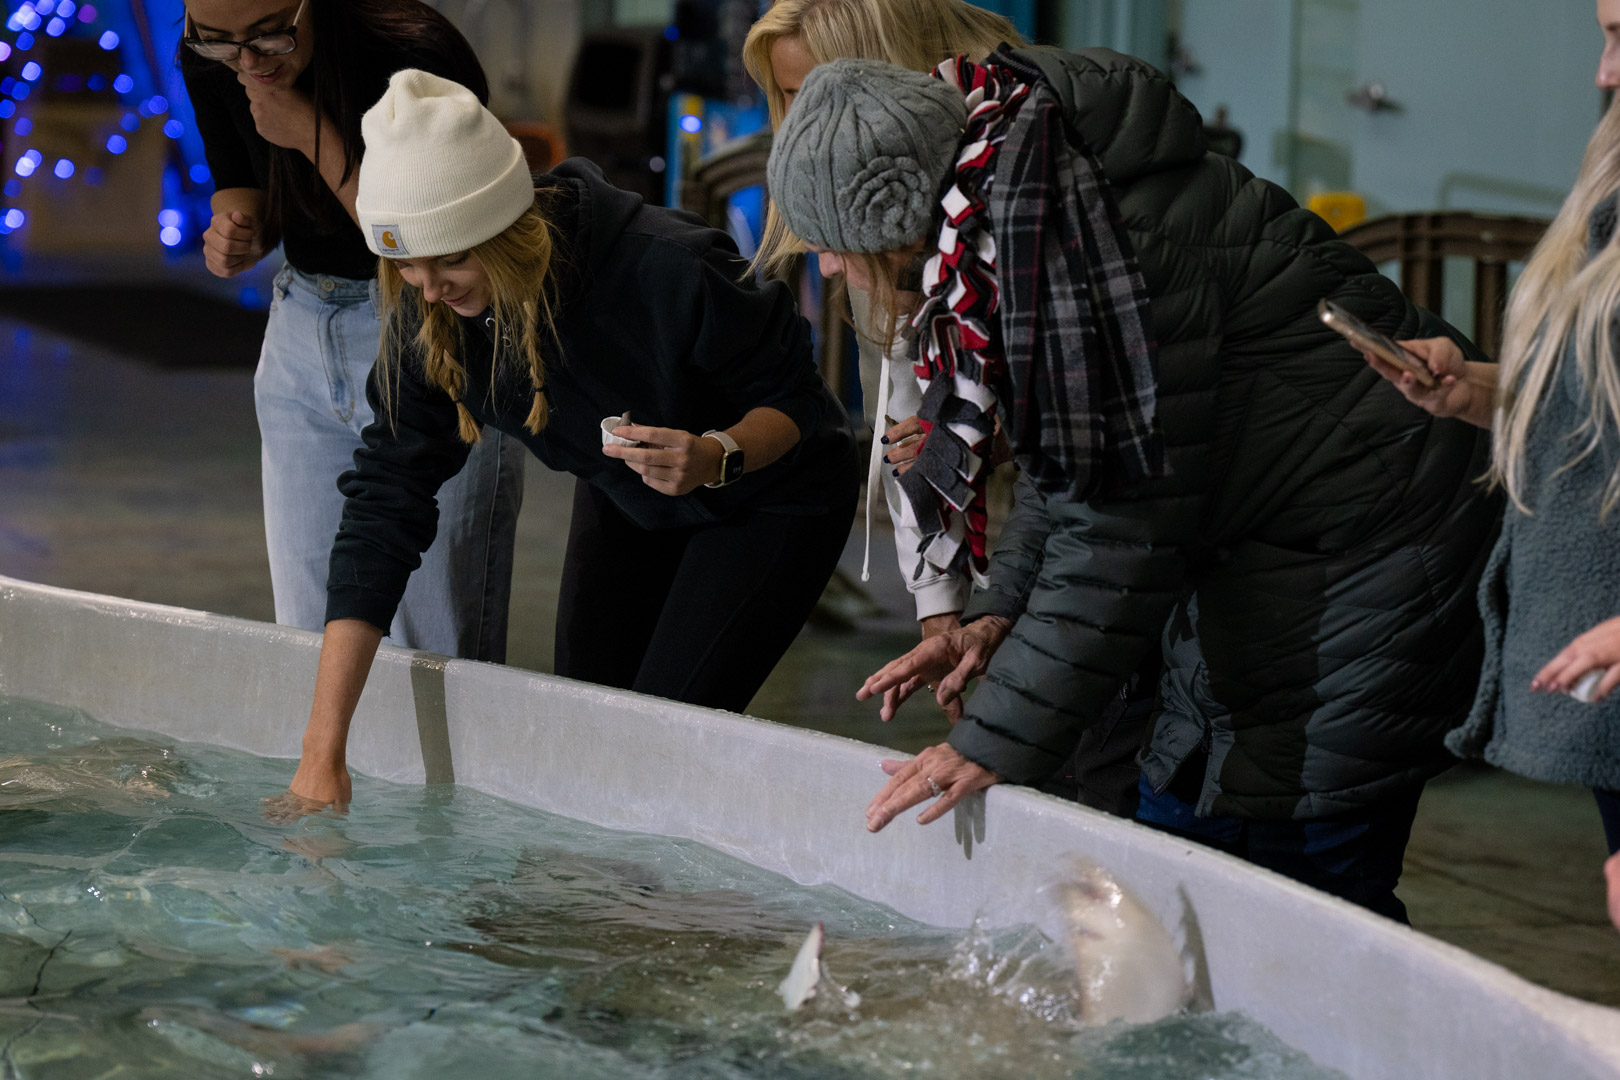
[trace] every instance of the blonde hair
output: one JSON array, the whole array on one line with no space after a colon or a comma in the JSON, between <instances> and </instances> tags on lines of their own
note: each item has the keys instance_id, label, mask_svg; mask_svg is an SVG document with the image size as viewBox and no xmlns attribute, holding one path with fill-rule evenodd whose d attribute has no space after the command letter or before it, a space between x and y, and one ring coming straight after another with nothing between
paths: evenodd
<instances>
[{"instance_id":1,"label":"blonde hair","mask_svg":"<svg viewBox=\"0 0 1620 1080\"><path fill-rule=\"evenodd\" d=\"M537 435L549 422L545 391L545 367L540 345L542 336L555 344L553 330L555 311L556 248L550 221L538 201L504 232L468 250L480 261L491 290L495 347L491 378L504 362L529 373L533 400L524 427ZM387 258L379 260L380 313L384 327L379 360L379 382L386 411L392 419L401 357L411 345L421 357L426 380L444 391L457 405L460 439L471 445L481 440L480 427L463 402L468 374L458 354L463 342L457 315L442 303L426 303L420 290L406 283L397 266ZM420 327L410 343L397 339L402 314Z\"/></svg>"},{"instance_id":2,"label":"blonde hair","mask_svg":"<svg viewBox=\"0 0 1620 1080\"><path fill-rule=\"evenodd\" d=\"M1018 47L1026 43L1008 19L960 0L778 0L751 27L741 53L748 72L765 91L773 128L780 126L788 104L772 70L771 51L778 39L797 38L818 65L842 58L878 60L926 73L945 59L962 54L979 61L1005 42ZM773 276L782 272L791 259L807 250L790 232L771 204L753 267Z\"/></svg>"},{"instance_id":3,"label":"blonde hair","mask_svg":"<svg viewBox=\"0 0 1620 1080\"><path fill-rule=\"evenodd\" d=\"M1620 187L1620 104L1619 100L1609 110L1589 142L1575 186L1529 260L1508 303L1493 429L1495 434L1489 479L1504 488L1517 507L1528 514L1525 454L1536 411L1550 390L1569 349L1587 397L1587 415L1569 438L1580 447L1566 469L1599 449L1605 429L1620 422L1620 375L1610 329L1620 310L1620 229L1598 253L1589 253L1590 218L1596 206ZM1620 499L1619 466L1610 475L1602 493L1601 514L1605 517Z\"/></svg>"}]
</instances>

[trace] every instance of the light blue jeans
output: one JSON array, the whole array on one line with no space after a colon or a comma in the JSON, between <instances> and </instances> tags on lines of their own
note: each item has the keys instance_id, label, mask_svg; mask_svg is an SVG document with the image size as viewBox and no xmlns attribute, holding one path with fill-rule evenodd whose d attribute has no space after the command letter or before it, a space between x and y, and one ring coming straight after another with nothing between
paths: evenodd
<instances>
[{"instance_id":1,"label":"light blue jeans","mask_svg":"<svg viewBox=\"0 0 1620 1080\"><path fill-rule=\"evenodd\" d=\"M286 266L276 279L269 321L255 380L255 401L261 436L263 500L277 623L318 631L324 628L329 554L341 520L344 498L336 487L339 476L350 468L364 428L374 417L365 395L366 381L379 351L380 325L375 282L310 275ZM487 429L462 471L438 492L438 536L411 580L389 633L394 644L459 657L504 662L515 525L521 503L524 448L518 441Z\"/></svg>"}]
</instances>

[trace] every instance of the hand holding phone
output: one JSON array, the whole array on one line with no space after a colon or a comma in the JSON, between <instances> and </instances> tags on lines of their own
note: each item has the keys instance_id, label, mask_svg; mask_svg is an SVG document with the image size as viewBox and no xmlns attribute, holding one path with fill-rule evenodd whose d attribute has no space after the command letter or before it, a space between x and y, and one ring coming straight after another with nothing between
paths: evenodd
<instances>
[{"instance_id":1,"label":"hand holding phone","mask_svg":"<svg viewBox=\"0 0 1620 1080\"><path fill-rule=\"evenodd\" d=\"M1358 319L1338 304L1324 298L1318 304L1318 313L1323 323L1343 336L1358 350L1372 354L1392 365L1411 374L1423 387L1431 389L1439 385L1425 364L1393 339Z\"/></svg>"}]
</instances>

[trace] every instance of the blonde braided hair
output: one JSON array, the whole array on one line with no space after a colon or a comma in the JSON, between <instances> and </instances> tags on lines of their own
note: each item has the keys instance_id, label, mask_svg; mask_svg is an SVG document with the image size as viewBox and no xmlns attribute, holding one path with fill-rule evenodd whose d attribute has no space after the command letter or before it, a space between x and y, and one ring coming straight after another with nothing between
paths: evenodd
<instances>
[{"instance_id":1,"label":"blonde braided hair","mask_svg":"<svg viewBox=\"0 0 1620 1080\"><path fill-rule=\"evenodd\" d=\"M482 266L491 288L495 348L491 376L506 362L527 370L532 388L532 402L524 427L536 435L546 427L549 417L545 394L546 370L540 342L544 338L557 348L554 330L557 250L552 227L543 207L543 196L537 196L536 204L503 232L469 250ZM392 260L382 259L379 266L379 306L384 329L378 363L384 408L393 419L401 356L412 345L422 358L426 381L444 391L456 405L461 440L472 445L481 439L480 427L463 400L468 374L458 354L463 344L459 319L446 304L425 302L421 290L408 285ZM410 343L398 341L401 319L407 309L419 328Z\"/></svg>"}]
</instances>

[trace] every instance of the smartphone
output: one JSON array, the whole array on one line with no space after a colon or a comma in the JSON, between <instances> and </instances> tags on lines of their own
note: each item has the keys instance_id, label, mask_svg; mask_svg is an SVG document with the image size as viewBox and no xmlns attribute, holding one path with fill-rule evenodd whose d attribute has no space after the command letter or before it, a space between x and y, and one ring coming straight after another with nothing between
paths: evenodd
<instances>
[{"instance_id":1,"label":"smartphone","mask_svg":"<svg viewBox=\"0 0 1620 1080\"><path fill-rule=\"evenodd\" d=\"M1358 350L1375 355L1395 366L1412 374L1417 381L1426 388L1434 388L1438 383L1424 363L1401 346L1393 339L1363 322L1338 305L1324 298L1318 304L1318 313L1323 323L1343 336Z\"/></svg>"}]
</instances>

